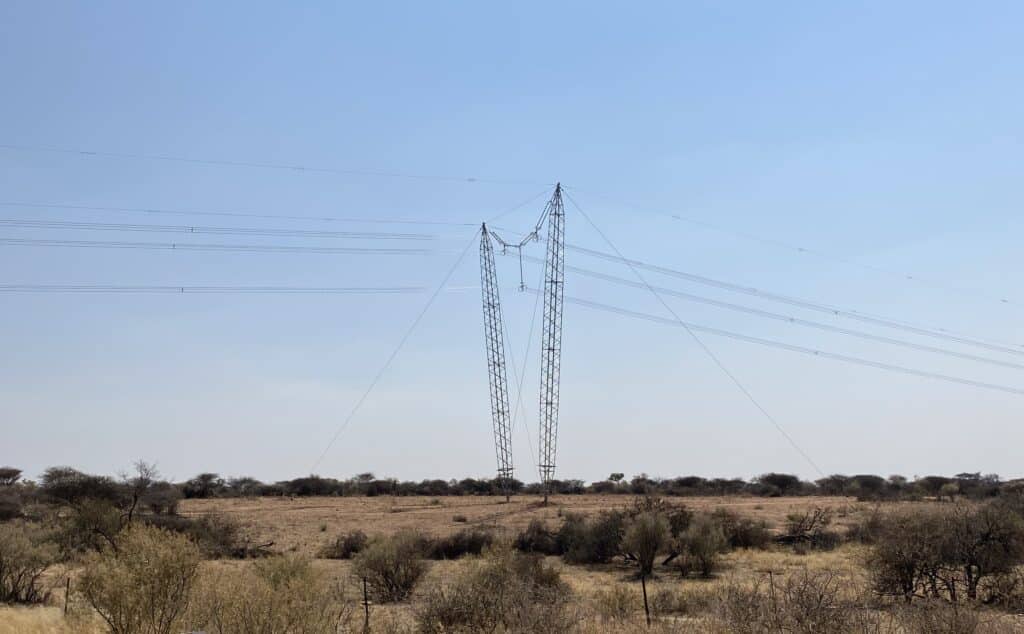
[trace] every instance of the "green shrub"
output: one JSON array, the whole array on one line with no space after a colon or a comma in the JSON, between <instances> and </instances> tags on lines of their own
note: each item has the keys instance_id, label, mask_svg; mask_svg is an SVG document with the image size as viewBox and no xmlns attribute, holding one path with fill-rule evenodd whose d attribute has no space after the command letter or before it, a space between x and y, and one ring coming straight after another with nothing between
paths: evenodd
<instances>
[{"instance_id":1,"label":"green shrub","mask_svg":"<svg viewBox=\"0 0 1024 634\"><path fill-rule=\"evenodd\" d=\"M182 620L190 601L200 559L199 550L186 537L144 525L133 525L117 537L116 545L88 555L85 559L83 573L77 585L78 591L107 624L112 634L173 634L182 630Z\"/></svg>"},{"instance_id":2,"label":"green shrub","mask_svg":"<svg viewBox=\"0 0 1024 634\"><path fill-rule=\"evenodd\" d=\"M49 594L44 588L42 577L46 569L58 559L58 551L56 546L46 540L48 535L28 525L11 523L0 525L0 603L19 603L28 604L45 602Z\"/></svg>"},{"instance_id":3,"label":"green shrub","mask_svg":"<svg viewBox=\"0 0 1024 634\"><path fill-rule=\"evenodd\" d=\"M376 601L383 603L403 601L409 597L418 581L426 571L426 565L422 558L422 539L418 534L410 532L402 532L393 536L372 542L354 558L353 572L358 577L367 581Z\"/></svg>"}]
</instances>

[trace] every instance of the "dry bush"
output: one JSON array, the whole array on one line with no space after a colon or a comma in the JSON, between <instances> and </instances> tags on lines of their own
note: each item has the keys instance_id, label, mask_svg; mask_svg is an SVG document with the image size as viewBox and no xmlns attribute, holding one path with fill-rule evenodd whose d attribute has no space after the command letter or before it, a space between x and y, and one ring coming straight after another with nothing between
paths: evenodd
<instances>
[{"instance_id":1,"label":"dry bush","mask_svg":"<svg viewBox=\"0 0 1024 634\"><path fill-rule=\"evenodd\" d=\"M838 533L828 530L832 519L832 513L831 509L817 507L813 509L787 515L786 523L783 535L779 538L782 543L791 544L796 548L798 553L803 554L807 549L824 550L830 550L839 545L840 537Z\"/></svg>"},{"instance_id":2,"label":"dry bush","mask_svg":"<svg viewBox=\"0 0 1024 634\"><path fill-rule=\"evenodd\" d=\"M306 559L279 556L251 563L240 570L221 570L202 575L195 594L195 599L186 620L189 631L203 631L209 634L333 634L339 631L339 625L352 617L352 603L346 602L340 590L334 585Z\"/></svg>"},{"instance_id":3,"label":"dry bush","mask_svg":"<svg viewBox=\"0 0 1024 634\"><path fill-rule=\"evenodd\" d=\"M189 604L200 559L200 552L187 538L153 527L134 525L119 535L115 546L86 556L83 573L78 584L78 590L85 600L104 620L113 634L171 634L181 631L182 618Z\"/></svg>"},{"instance_id":4,"label":"dry bush","mask_svg":"<svg viewBox=\"0 0 1024 634\"><path fill-rule=\"evenodd\" d=\"M712 515L715 521L721 526L729 547L733 549L767 549L773 542L772 535L764 521L743 517L732 511L720 508L715 510Z\"/></svg>"},{"instance_id":5,"label":"dry bush","mask_svg":"<svg viewBox=\"0 0 1024 634\"><path fill-rule=\"evenodd\" d=\"M12 485L0 486L0 522L3 522L18 518L22 516L22 500L18 488Z\"/></svg>"},{"instance_id":6,"label":"dry bush","mask_svg":"<svg viewBox=\"0 0 1024 634\"><path fill-rule=\"evenodd\" d=\"M759 634L763 632L788 632L799 634L833 633L837 634L869 632L879 629L877 622L858 607L843 600L841 596L847 580L833 573L804 570L787 578L773 590L760 583L751 586L729 585L717 596L716 621L728 631L740 634Z\"/></svg>"},{"instance_id":7,"label":"dry bush","mask_svg":"<svg viewBox=\"0 0 1024 634\"><path fill-rule=\"evenodd\" d=\"M494 543L494 535L489 531L474 528L472 529L464 529L451 535L431 540L427 540L425 553L428 558L436 560L446 560L457 559L466 555L479 555Z\"/></svg>"},{"instance_id":8,"label":"dry bush","mask_svg":"<svg viewBox=\"0 0 1024 634\"><path fill-rule=\"evenodd\" d=\"M668 521L662 513L654 511L648 511L637 515L630 523L626 529L621 548L628 558L638 564L640 576L647 576L652 573L655 558L668 547L670 536L670 526Z\"/></svg>"},{"instance_id":9,"label":"dry bush","mask_svg":"<svg viewBox=\"0 0 1024 634\"><path fill-rule=\"evenodd\" d=\"M241 559L265 557L271 555L267 549L274 543L254 544L247 538L240 524L229 516L213 514L193 519L174 515L155 515L142 518L145 523L154 526L189 537L200 549L204 557L211 559L230 558Z\"/></svg>"},{"instance_id":10,"label":"dry bush","mask_svg":"<svg viewBox=\"0 0 1024 634\"><path fill-rule=\"evenodd\" d=\"M567 611L568 589L561 581L557 571L545 565L539 557L520 553L507 549L491 550L483 561L473 562L470 568L445 587L428 592L416 612L419 631L424 633L455 632L517 632L558 633L570 630L572 622Z\"/></svg>"},{"instance_id":11,"label":"dry bush","mask_svg":"<svg viewBox=\"0 0 1024 634\"><path fill-rule=\"evenodd\" d=\"M319 555L321 558L332 559L339 559L343 560L350 559L365 548L369 540L366 534L360 530L355 530L339 536L322 548Z\"/></svg>"},{"instance_id":12,"label":"dry bush","mask_svg":"<svg viewBox=\"0 0 1024 634\"><path fill-rule=\"evenodd\" d=\"M607 620L626 620L643 608L642 596L638 591L622 584L615 584L606 589L599 589L593 596L592 600L596 614L601 618Z\"/></svg>"},{"instance_id":13,"label":"dry bush","mask_svg":"<svg viewBox=\"0 0 1024 634\"><path fill-rule=\"evenodd\" d=\"M954 603L963 598L993 602L1000 600L999 591L1009 577L1015 576L1015 567L1024 562L1024 521L1014 514L998 506L989 504L980 507L945 505L939 508L895 513L888 518L868 561L874 590L881 595L899 597L908 602L915 598L943 599Z\"/></svg>"},{"instance_id":14,"label":"dry bush","mask_svg":"<svg viewBox=\"0 0 1024 634\"><path fill-rule=\"evenodd\" d=\"M707 515L698 515L693 520L688 528L677 540L676 547L675 562L682 576L687 576L692 572L696 572L704 578L709 578L718 567L720 554L726 551L728 544L721 526L711 517Z\"/></svg>"},{"instance_id":15,"label":"dry bush","mask_svg":"<svg viewBox=\"0 0 1024 634\"><path fill-rule=\"evenodd\" d=\"M626 518L621 512L606 511L590 519L574 514L568 515L556 538L561 552L567 562L575 564L590 564L607 563L620 552L620 547L625 528Z\"/></svg>"},{"instance_id":16,"label":"dry bush","mask_svg":"<svg viewBox=\"0 0 1024 634\"><path fill-rule=\"evenodd\" d=\"M535 553L545 555L561 555L562 551L555 534L547 528L543 521L535 518L531 520L527 528L516 537L514 546L517 550L528 553Z\"/></svg>"},{"instance_id":17,"label":"dry bush","mask_svg":"<svg viewBox=\"0 0 1024 634\"><path fill-rule=\"evenodd\" d=\"M390 537L376 540L354 558L353 573L359 578L366 580L376 601L383 603L403 601L409 597L416 584L426 571L426 564L422 558L422 537L414 532L401 532Z\"/></svg>"},{"instance_id":18,"label":"dry bush","mask_svg":"<svg viewBox=\"0 0 1024 634\"><path fill-rule=\"evenodd\" d=\"M967 607L950 604L937 600L929 600L901 607L896 612L896 621L907 634L972 634L981 631L980 627L982 622L977 612Z\"/></svg>"},{"instance_id":19,"label":"dry bush","mask_svg":"<svg viewBox=\"0 0 1024 634\"><path fill-rule=\"evenodd\" d=\"M658 616L694 616L708 611L711 606L711 596L706 592L691 591L683 589L675 589L663 588L656 591L651 595L650 606L652 613Z\"/></svg>"},{"instance_id":20,"label":"dry bush","mask_svg":"<svg viewBox=\"0 0 1024 634\"><path fill-rule=\"evenodd\" d=\"M125 526L121 511L109 501L97 499L85 498L78 502L67 519L63 523L57 539L64 556L69 558L81 553L101 550L105 548L116 548L117 538Z\"/></svg>"},{"instance_id":21,"label":"dry bush","mask_svg":"<svg viewBox=\"0 0 1024 634\"><path fill-rule=\"evenodd\" d=\"M49 594L42 582L43 572L58 559L58 551L55 545L47 541L48 535L38 529L22 524L1 524L0 529L0 603L14 603L29 604L45 602Z\"/></svg>"}]
</instances>

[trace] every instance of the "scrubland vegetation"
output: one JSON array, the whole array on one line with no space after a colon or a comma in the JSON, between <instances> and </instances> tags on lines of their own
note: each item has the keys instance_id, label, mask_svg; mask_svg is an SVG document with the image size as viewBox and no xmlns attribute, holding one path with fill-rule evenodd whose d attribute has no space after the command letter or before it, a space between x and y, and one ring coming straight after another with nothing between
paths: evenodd
<instances>
[{"instance_id":1,"label":"scrubland vegetation","mask_svg":"<svg viewBox=\"0 0 1024 634\"><path fill-rule=\"evenodd\" d=\"M681 478L673 481L615 477L584 489L614 487L592 508L567 503L577 497L555 496L546 508L534 499L505 503L500 482L485 490L452 482L404 505L379 505L385 521L341 529L364 497L414 495L382 492L380 481L367 475L344 481L342 490L323 490L341 481L304 477L301 494L354 498L311 505L330 513L310 526L298 520L315 549L268 539L260 526L242 522L222 498L267 496L266 484L201 476L182 484L163 482L154 467L141 462L120 478L89 475L67 468L48 469L37 482L23 482L17 469L0 469L0 601L0 632L226 633L317 633L365 631L398 632L818 632L1024 632L1024 488L972 473L939 481L832 477L812 484L775 473L709 497L710 480ZM454 505L446 495L496 496L477 506Z\"/></svg>"}]
</instances>

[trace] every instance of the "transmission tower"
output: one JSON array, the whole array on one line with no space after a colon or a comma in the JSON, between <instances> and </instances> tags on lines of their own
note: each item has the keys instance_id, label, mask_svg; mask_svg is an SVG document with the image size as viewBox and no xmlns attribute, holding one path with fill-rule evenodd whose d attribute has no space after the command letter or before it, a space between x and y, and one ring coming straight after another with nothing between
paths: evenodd
<instances>
[{"instance_id":1,"label":"transmission tower","mask_svg":"<svg viewBox=\"0 0 1024 634\"><path fill-rule=\"evenodd\" d=\"M491 404L497 461L497 476L504 489L507 501L510 495L510 487L514 472L511 442L511 416L505 359L505 345L503 335L503 325L493 248L490 235L484 223L481 229L480 254L482 299L484 317Z\"/></svg>"},{"instance_id":2,"label":"transmission tower","mask_svg":"<svg viewBox=\"0 0 1024 634\"><path fill-rule=\"evenodd\" d=\"M563 308L564 274L564 210L560 183L548 204L547 214L548 230L543 293L542 356L540 396L540 418L539 467L546 504L550 491L550 484L555 472L558 424Z\"/></svg>"}]
</instances>

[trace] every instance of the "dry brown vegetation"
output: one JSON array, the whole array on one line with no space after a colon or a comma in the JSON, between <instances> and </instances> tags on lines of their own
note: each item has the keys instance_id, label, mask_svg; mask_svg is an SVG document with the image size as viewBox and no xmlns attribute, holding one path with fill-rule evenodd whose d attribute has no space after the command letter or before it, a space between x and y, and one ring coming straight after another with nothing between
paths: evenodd
<instances>
[{"instance_id":1,"label":"dry brown vegetation","mask_svg":"<svg viewBox=\"0 0 1024 634\"><path fill-rule=\"evenodd\" d=\"M171 630L135 627L135 631L282 632L309 633L363 631L362 585L356 572L371 562L384 573L415 558L416 539L448 537L447 548L462 548L458 536L483 528L495 536L484 555L429 561L423 549L409 588L386 597L371 586L371 630L383 632L559 631L593 632L915 632L990 633L1024 631L1024 622L1013 615L1024 607L962 602L956 607L928 596L909 604L876 594L870 564L879 518L954 507L950 501L867 503L841 497L759 498L729 497L690 498L668 502L672 509L684 503L692 521L676 536L670 535L672 521L658 527L658 553L646 585L653 624L647 629L637 563L619 555L597 564L568 563L563 557L522 554L508 550L512 541L532 523L554 532L569 520L584 528L611 511L621 511L629 528L629 513L657 507L625 496L556 496L547 508L529 497L514 497L509 504L496 497L247 498L183 500L178 510L185 519L213 518L234 524L248 543L271 544L268 550L281 556L252 560L209 558L201 562L187 593L176 595ZM55 589L44 607L0 607L0 632L110 632L89 602L90 584L103 591L106 604L132 603L135 568L122 569L101 553L113 553L115 545L101 546L100 553L83 555L92 569L121 574L120 582L99 583L95 575L74 568L69 616L63 616L62 572L55 568L46 590ZM764 523L776 538L764 548L725 548L717 527L740 519ZM368 538L344 559L320 559L326 548L359 530ZM129 529L115 546L124 552L137 547L162 532L153 530L138 533ZM166 557L171 581L188 576L178 557ZM716 550L716 564L704 573L697 558L709 548ZM158 554L184 548L181 536L154 548ZM486 599L497 592L503 598L500 606ZM1023 596L1024 584L1005 596ZM359 556L374 547L378 554ZM673 548L680 554L667 562Z\"/></svg>"}]
</instances>

